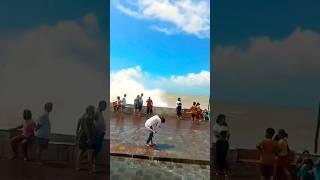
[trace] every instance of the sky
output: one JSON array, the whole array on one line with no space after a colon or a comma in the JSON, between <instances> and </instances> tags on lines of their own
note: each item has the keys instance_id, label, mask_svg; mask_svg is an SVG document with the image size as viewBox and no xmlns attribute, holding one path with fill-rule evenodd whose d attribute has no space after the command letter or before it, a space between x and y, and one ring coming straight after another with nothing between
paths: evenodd
<instances>
[{"instance_id":1,"label":"sky","mask_svg":"<svg viewBox=\"0 0 320 180\"><path fill-rule=\"evenodd\" d=\"M48 101L53 102L54 108L51 116L53 121L52 126L53 133L74 134L77 121L82 115L89 104L96 106L99 101L107 98L106 88L108 87L106 81L107 71L106 38L107 1L78 1L50 0L46 1L32 0L25 2L9 1L1 1L0 10L6 16L0 16L0 85L0 127L18 125L22 120L21 115L24 109L32 109L34 121L43 111L43 105Z\"/></svg>"},{"instance_id":2,"label":"sky","mask_svg":"<svg viewBox=\"0 0 320 180\"><path fill-rule=\"evenodd\" d=\"M212 24L213 28L212 34L214 47L213 68L213 96L216 101L221 101L237 103L246 103L290 107L306 108L316 110L320 99L320 55L319 51L320 43L320 12L318 9L320 2L315 0L299 1L295 0L289 1L255 1L251 0L232 2L232 6L229 1L217 0L213 4L213 20Z\"/></svg>"},{"instance_id":3,"label":"sky","mask_svg":"<svg viewBox=\"0 0 320 180\"><path fill-rule=\"evenodd\" d=\"M148 0L111 0L111 6L110 32L111 38L110 42L111 52L111 98L126 93L132 98L142 91L154 97L158 96L162 93L177 94L185 94L194 96L201 95L208 96L210 92L210 21L209 17L210 13L209 4L209 0L180 0L170 1L156 0L152 1Z\"/></svg>"}]
</instances>

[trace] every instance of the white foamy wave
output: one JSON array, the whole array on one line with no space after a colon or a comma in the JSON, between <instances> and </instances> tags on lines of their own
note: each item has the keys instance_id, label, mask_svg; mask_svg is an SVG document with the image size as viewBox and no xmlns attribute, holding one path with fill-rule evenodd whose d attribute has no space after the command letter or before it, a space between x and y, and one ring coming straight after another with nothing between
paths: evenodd
<instances>
[{"instance_id":1,"label":"white foamy wave","mask_svg":"<svg viewBox=\"0 0 320 180\"><path fill-rule=\"evenodd\" d=\"M137 67L125 69L115 72L111 72L110 83L110 99L111 101L115 101L117 96L120 96L122 98L124 94L127 94L127 103L129 104L133 104L135 98L142 93L144 94L144 101L146 101L148 97L151 97L155 106L160 107L168 107L168 103L164 100L164 94L161 90L156 88L154 89L149 89L144 86L143 79L143 74L140 67L138 65Z\"/></svg>"}]
</instances>

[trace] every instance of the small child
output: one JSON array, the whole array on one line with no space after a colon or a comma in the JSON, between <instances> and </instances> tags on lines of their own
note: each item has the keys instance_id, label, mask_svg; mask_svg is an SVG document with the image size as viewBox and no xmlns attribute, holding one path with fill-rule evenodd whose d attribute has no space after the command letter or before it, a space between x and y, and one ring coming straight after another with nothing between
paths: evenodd
<instances>
[{"instance_id":1,"label":"small child","mask_svg":"<svg viewBox=\"0 0 320 180\"><path fill-rule=\"evenodd\" d=\"M17 145L21 143L24 155L24 160L27 161L28 159L28 146L32 141L33 139L36 126L35 120L34 122L32 119L32 114L30 110L24 110L23 115L23 117L24 121L22 125L16 126L18 127L11 129L13 130L17 130L22 128L22 134L14 137L11 140L11 146L14 154L13 155L13 159L17 158L17 153L18 149Z\"/></svg>"},{"instance_id":2,"label":"small child","mask_svg":"<svg viewBox=\"0 0 320 180\"><path fill-rule=\"evenodd\" d=\"M314 179L316 180L320 180L320 159L318 159L315 163L313 170Z\"/></svg>"},{"instance_id":3,"label":"small child","mask_svg":"<svg viewBox=\"0 0 320 180\"><path fill-rule=\"evenodd\" d=\"M228 132L226 131L221 131L220 134L219 138L216 143L216 154L215 152L216 166L217 174L220 175L226 175L228 169L226 160L229 149L229 143L227 139L228 136Z\"/></svg>"},{"instance_id":4,"label":"small child","mask_svg":"<svg viewBox=\"0 0 320 180\"><path fill-rule=\"evenodd\" d=\"M209 113L206 109L203 111L204 120L209 121L210 120Z\"/></svg>"},{"instance_id":5,"label":"small child","mask_svg":"<svg viewBox=\"0 0 320 180\"><path fill-rule=\"evenodd\" d=\"M197 111L196 102L193 102L193 104L190 109L191 111L192 119L192 123L194 123L196 117Z\"/></svg>"},{"instance_id":6,"label":"small child","mask_svg":"<svg viewBox=\"0 0 320 180\"><path fill-rule=\"evenodd\" d=\"M312 160L311 159L307 159L306 161L305 159L305 162L301 167L298 172L298 179L301 180L305 180L314 179L313 176L314 176L313 173L313 168L314 164Z\"/></svg>"},{"instance_id":7,"label":"small child","mask_svg":"<svg viewBox=\"0 0 320 180\"><path fill-rule=\"evenodd\" d=\"M301 153L301 157L300 155L296 162L297 166L298 170L299 169L305 164L306 160L310 159L310 154L308 150L304 150L302 154Z\"/></svg>"}]
</instances>

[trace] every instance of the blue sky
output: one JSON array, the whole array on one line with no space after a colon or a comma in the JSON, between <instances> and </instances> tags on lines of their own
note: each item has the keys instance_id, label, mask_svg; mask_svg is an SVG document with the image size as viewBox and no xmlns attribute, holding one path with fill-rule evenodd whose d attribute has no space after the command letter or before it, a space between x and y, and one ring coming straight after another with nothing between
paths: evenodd
<instances>
[{"instance_id":1,"label":"blue sky","mask_svg":"<svg viewBox=\"0 0 320 180\"><path fill-rule=\"evenodd\" d=\"M172 76L186 76L190 73L199 73L202 71L210 71L210 41L209 36L201 37L196 34L189 33L185 31L174 30L175 32L171 34L158 31L154 29L155 26L168 27L173 27L174 23L166 21L151 15L149 17L142 15L142 12L138 12L144 18L136 18L135 16L131 16L118 9L114 0L111 6L110 32L111 38L110 42L111 50L111 71L117 71L137 66L141 67L142 71L149 74L151 79L158 78L169 78ZM209 91L209 86L207 86L205 91L199 89L195 89L188 91L188 89L179 90L177 88L159 87L152 87L155 88L161 88L174 93L183 93L184 90L189 94L203 94L208 95ZM129 9L134 10L134 6L137 4L120 4ZM167 12L161 12L165 14Z\"/></svg>"},{"instance_id":2,"label":"blue sky","mask_svg":"<svg viewBox=\"0 0 320 180\"><path fill-rule=\"evenodd\" d=\"M40 0L25 1L11 0L6 0L5 2L1 0L0 13L0 22L7 22L5 23L1 23L0 26L1 31L20 31L38 26L38 25L47 24L52 25L59 21L64 20L75 20L80 19L84 16L89 13L94 13L97 17L103 31L105 31L106 21L107 14L106 13L107 1L103 3L103 1L90 1L90 3L85 0L48 0L44 1ZM23 18L23 21L20 19Z\"/></svg>"}]
</instances>

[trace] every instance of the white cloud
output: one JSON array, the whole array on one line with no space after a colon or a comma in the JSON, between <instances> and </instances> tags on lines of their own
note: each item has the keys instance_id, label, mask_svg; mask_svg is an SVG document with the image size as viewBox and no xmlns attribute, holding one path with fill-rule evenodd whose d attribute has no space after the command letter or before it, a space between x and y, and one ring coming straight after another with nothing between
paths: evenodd
<instances>
[{"instance_id":1,"label":"white cloud","mask_svg":"<svg viewBox=\"0 0 320 180\"><path fill-rule=\"evenodd\" d=\"M153 29L157 31L161 32L167 35L171 35L175 33L177 31L173 29L166 28L155 26L151 26L151 29Z\"/></svg>"},{"instance_id":2,"label":"white cloud","mask_svg":"<svg viewBox=\"0 0 320 180\"><path fill-rule=\"evenodd\" d=\"M187 86L185 87L191 86L195 86L210 87L210 72L208 71L204 71L204 70L197 74L195 73L189 73L188 75L184 76L171 76L170 80L174 83L180 86Z\"/></svg>"},{"instance_id":3,"label":"white cloud","mask_svg":"<svg viewBox=\"0 0 320 180\"><path fill-rule=\"evenodd\" d=\"M220 97L229 98L233 100L241 99L252 100L256 100L262 102L266 102L292 104L298 104L303 105L315 103L320 99L320 75L319 71L320 67L320 55L319 51L320 43L320 34L316 32L308 30L304 30L297 28L285 38L274 40L268 37L264 37L254 38L249 41L246 47L234 46L225 46L227 47L218 46L216 50L214 70L215 77L214 81L215 87L215 97Z\"/></svg>"},{"instance_id":4,"label":"white cloud","mask_svg":"<svg viewBox=\"0 0 320 180\"><path fill-rule=\"evenodd\" d=\"M127 15L135 18L155 20L168 24L161 27L157 24L153 29L158 30L167 34L170 34L178 32L182 32L193 35L197 36L199 38L208 38L210 33L210 1L206 0L145 0L138 0L130 1L127 6L123 4L118 0L113 0L114 4L117 9ZM174 29L177 31L170 31ZM131 7L128 7L130 3Z\"/></svg>"},{"instance_id":5,"label":"white cloud","mask_svg":"<svg viewBox=\"0 0 320 180\"><path fill-rule=\"evenodd\" d=\"M104 66L102 62L104 47L100 35L96 18L94 15L90 14L78 21L61 21L52 26L44 25L39 26L19 34L8 37L9 41L1 41L0 46L5 47L0 49L1 59L0 64L0 82L1 86L0 91L0 125L11 123L11 125L21 121L21 113L23 109L28 108L32 110L35 118L42 112L44 103L51 100L55 105L52 117L53 123L53 131L61 133L74 133L77 121L84 111L85 107L90 104L96 105L98 101L106 97L105 88L106 88L105 77L105 72L101 72L98 67Z\"/></svg>"}]
</instances>

